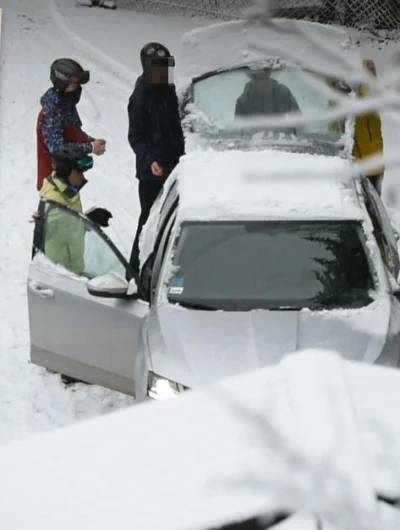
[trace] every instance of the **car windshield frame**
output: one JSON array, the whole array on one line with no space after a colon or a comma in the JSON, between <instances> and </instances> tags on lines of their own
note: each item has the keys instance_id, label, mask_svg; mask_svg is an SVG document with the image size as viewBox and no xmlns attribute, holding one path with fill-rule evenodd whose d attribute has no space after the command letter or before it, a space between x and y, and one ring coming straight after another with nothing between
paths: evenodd
<instances>
[{"instance_id":1,"label":"car windshield frame","mask_svg":"<svg viewBox=\"0 0 400 530\"><path fill-rule=\"evenodd\" d=\"M216 310L229 312L240 311L265 310L293 310L298 311L304 309L315 311L358 309L367 307L376 300L381 286L377 269L370 253L368 236L365 232L362 220L343 219L311 220L295 219L291 220L272 220L256 221L244 220L198 221L183 221L171 246L167 267L169 273L164 278L164 300L169 304L196 310ZM306 300L288 301L279 301L275 300L265 301L261 304L254 300L247 300L207 299L184 298L170 292L171 287L176 287L176 283L171 286L171 281L179 270L179 266L176 261L180 254L179 245L187 233L186 228L192 226L213 225L242 225L278 225L294 228L296 224L301 226L308 225L322 225L326 228L331 226L340 224L354 227L357 233L360 246L363 252L368 270L370 284L363 294L364 298L352 304L340 302L331 303L319 302L310 303Z\"/></svg>"},{"instance_id":2,"label":"car windshield frame","mask_svg":"<svg viewBox=\"0 0 400 530\"><path fill-rule=\"evenodd\" d=\"M254 140L255 136L260 147L270 144L293 142L308 144L323 144L327 146L335 146L339 149L346 148L346 129L352 124L348 117L343 120L343 130L339 133L330 134L319 131L307 131L303 128L293 134L293 130L278 129L273 131L261 131L256 128L252 130L222 128L210 121L210 117L199 108L195 101L195 95L196 85L211 78L242 71L246 72L266 70L277 71L287 70L292 71L299 70L332 82L338 82L335 78L329 79L324 75L314 70L301 68L294 64L283 61L270 61L259 63L248 63L234 67L215 70L193 78L189 88L186 92L182 106L183 122L192 132L199 134L209 141L225 140L229 142ZM232 114L232 124L235 118ZM259 132L263 133L261 138Z\"/></svg>"}]
</instances>

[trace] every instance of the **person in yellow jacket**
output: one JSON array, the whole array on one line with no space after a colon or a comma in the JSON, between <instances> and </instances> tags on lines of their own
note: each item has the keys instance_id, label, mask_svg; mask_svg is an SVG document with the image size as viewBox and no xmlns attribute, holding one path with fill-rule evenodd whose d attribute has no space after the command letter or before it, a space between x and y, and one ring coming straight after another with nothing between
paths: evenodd
<instances>
[{"instance_id":1,"label":"person in yellow jacket","mask_svg":"<svg viewBox=\"0 0 400 530\"><path fill-rule=\"evenodd\" d=\"M383 154L383 141L381 120L378 112L371 112L366 114L357 116L355 120L354 145L353 150L353 156L356 161L365 161L369 158L375 155L379 155ZM380 164L365 173L379 194L381 194L384 171L384 165ZM370 59L365 59L363 62L364 67L376 78L377 76L375 63ZM361 98L369 97L369 91L367 86L362 84L357 87L357 95Z\"/></svg>"},{"instance_id":2,"label":"person in yellow jacket","mask_svg":"<svg viewBox=\"0 0 400 530\"><path fill-rule=\"evenodd\" d=\"M357 115L355 119L353 153L354 160L359 162L364 161L373 156L383 154L383 141L381 120L378 112L371 112L361 115ZM384 169L384 165L379 165L365 173L379 194L381 194ZM328 85L333 88L340 90L344 93L351 93L351 88L346 83L342 83L328 79ZM355 88L358 98L364 98L369 96L369 90L366 85L360 84ZM377 76L375 63L370 59L365 59L363 62L364 67L376 78ZM329 128L332 132L339 133L344 131L344 123L341 121L337 121L330 124ZM335 102L330 101L328 106L335 106Z\"/></svg>"},{"instance_id":3,"label":"person in yellow jacket","mask_svg":"<svg viewBox=\"0 0 400 530\"><path fill-rule=\"evenodd\" d=\"M51 208L47 214L44 239L44 253L53 263L62 265L70 271L78 275L84 274L85 268L84 256L85 244L85 225L80 219L67 213L63 209ZM87 181L83 173L93 167L93 159L89 156L83 156L73 147L64 149L60 154L53 157L54 172L45 180L39 193L40 197L57 202L79 213L83 213L80 191ZM101 226L108 226L108 221L112 214L103 208L95 208L84 214L90 219Z\"/></svg>"}]
</instances>

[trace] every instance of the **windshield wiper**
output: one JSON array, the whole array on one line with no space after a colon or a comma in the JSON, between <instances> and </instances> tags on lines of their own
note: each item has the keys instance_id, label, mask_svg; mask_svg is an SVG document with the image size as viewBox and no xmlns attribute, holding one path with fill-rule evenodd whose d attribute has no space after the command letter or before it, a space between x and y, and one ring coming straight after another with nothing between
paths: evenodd
<instances>
[{"instance_id":1,"label":"windshield wiper","mask_svg":"<svg viewBox=\"0 0 400 530\"><path fill-rule=\"evenodd\" d=\"M216 311L219 309L218 308L205 304L196 302L184 301L178 300L180 301L172 301L176 304L188 309L199 310Z\"/></svg>"}]
</instances>

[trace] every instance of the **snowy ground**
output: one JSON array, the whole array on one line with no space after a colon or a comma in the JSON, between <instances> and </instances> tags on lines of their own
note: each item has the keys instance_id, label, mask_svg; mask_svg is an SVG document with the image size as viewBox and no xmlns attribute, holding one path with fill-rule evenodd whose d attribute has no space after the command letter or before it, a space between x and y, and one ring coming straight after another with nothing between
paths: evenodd
<instances>
[{"instance_id":1,"label":"snowy ground","mask_svg":"<svg viewBox=\"0 0 400 530\"><path fill-rule=\"evenodd\" d=\"M28 221L37 204L35 145L35 127L39 97L48 87L49 64L57 57L74 56L92 71L92 80L79 105L86 131L109 141L109 148L104 158L96 159L96 168L91 172L90 181L83 193L84 207L99 205L110 209L115 216L108 233L122 250L128 253L133 238L138 211L134 173L134 158L127 142L127 122L126 107L132 84L139 69L138 53L144 43L153 39L164 41L179 58L179 40L183 33L199 25L199 20L156 16L119 10L115 12L74 7L71 0L22 0L0 0L0 5L4 10L1 55L0 100L1 167L0 178L0 280L1 289L0 312L0 444L23 437L29 434L63 425L132 404L132 399L101 388L78 386L74 390L63 388L58 377L29 364L29 333L25 285L31 250L32 226ZM388 146L396 141L396 131L390 130L389 125L384 127ZM394 171L387 173L386 182L400 188ZM379 61L384 55L382 51L374 50L373 55Z\"/></svg>"}]
</instances>

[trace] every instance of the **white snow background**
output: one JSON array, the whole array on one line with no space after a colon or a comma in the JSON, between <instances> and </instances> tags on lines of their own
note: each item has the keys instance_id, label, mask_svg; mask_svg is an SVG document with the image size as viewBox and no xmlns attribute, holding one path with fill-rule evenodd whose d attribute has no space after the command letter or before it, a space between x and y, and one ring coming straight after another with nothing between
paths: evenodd
<instances>
[{"instance_id":1,"label":"white snow background","mask_svg":"<svg viewBox=\"0 0 400 530\"><path fill-rule=\"evenodd\" d=\"M97 9L75 8L72 0L0 0L3 16L0 85L0 287L0 444L23 438L30 434L68 424L133 404L133 399L98 387L80 385L66 390L58 377L29 363L29 333L26 294L26 277L31 254L32 228L30 216L37 206L36 177L36 119L39 108L39 98L49 86L49 64L58 57L73 56L91 71L91 82L85 89L79 108L85 130L90 134L108 139L108 150L104 157L96 158L89 182L82 195L85 209L95 205L109 208L114 217L108 230L110 236L123 252L128 254L134 236L138 214L137 183L135 178L134 157L127 140L127 102L137 76L140 72L139 51L143 44L151 40L163 41L177 57L177 76L185 75L179 68L179 48L181 36L187 31L208 22L193 18L165 17L120 10L112 11ZM389 121L384 121L385 149L396 148L397 130L391 129ZM377 61L378 70L386 65L387 50L375 47L367 54ZM389 193L393 186L400 190L397 173L391 169L385 176L385 193Z\"/></svg>"}]
</instances>

